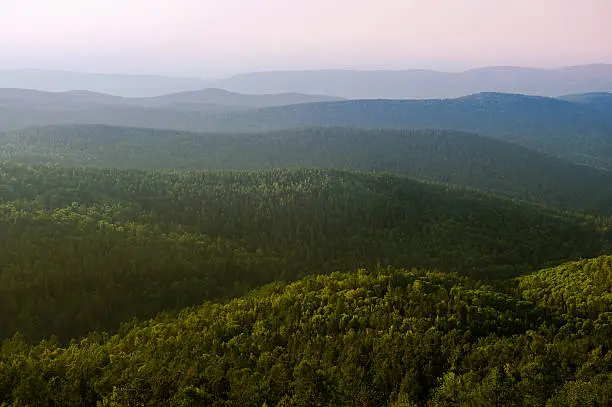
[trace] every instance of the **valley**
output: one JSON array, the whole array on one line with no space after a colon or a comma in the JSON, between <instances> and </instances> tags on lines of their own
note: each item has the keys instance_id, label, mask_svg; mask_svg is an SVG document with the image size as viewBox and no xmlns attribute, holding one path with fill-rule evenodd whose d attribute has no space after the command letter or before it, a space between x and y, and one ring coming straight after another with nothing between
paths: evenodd
<instances>
[{"instance_id":1,"label":"valley","mask_svg":"<svg viewBox=\"0 0 612 407\"><path fill-rule=\"evenodd\" d=\"M121 76L92 76L86 90L0 89L0 403L1 407L50 406L124 407L129 406L392 406L607 406L612 398L612 128L609 93L567 85L568 92L544 96L489 91L435 99L353 99L345 92L309 92L237 93L231 89L255 89L250 78L258 77L262 86L274 87L267 73L227 78L226 89L198 87L206 81L136 77L121 96L97 92L98 87L115 85ZM499 76L512 85L512 72L492 69L484 71L483 87ZM557 82L530 71L545 90ZM153 91L181 85L187 89L161 95Z\"/></svg>"}]
</instances>

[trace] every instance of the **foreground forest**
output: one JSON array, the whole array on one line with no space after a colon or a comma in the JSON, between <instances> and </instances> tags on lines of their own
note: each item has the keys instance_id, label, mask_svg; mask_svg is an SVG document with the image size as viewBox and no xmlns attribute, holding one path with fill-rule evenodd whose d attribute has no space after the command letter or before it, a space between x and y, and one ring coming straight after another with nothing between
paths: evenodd
<instances>
[{"instance_id":1,"label":"foreground forest","mask_svg":"<svg viewBox=\"0 0 612 407\"><path fill-rule=\"evenodd\" d=\"M161 311L176 310L208 300L223 300L276 280L293 280L306 275L384 265L420 267L450 270L486 280L500 280L570 259L596 256L610 249L610 234L605 219L566 214L463 190L431 185L392 175L366 175L339 171L297 170L274 170L254 172L152 172L4 165L0 174L0 239L0 306L6 313L0 324L0 336L5 338L17 331L34 341L54 334L63 342L93 330L112 330L133 317L148 318Z\"/></svg>"},{"instance_id":2,"label":"foreground forest","mask_svg":"<svg viewBox=\"0 0 612 407\"><path fill-rule=\"evenodd\" d=\"M126 327L116 336L93 334L64 348L50 340L31 347L18 336L4 342L0 355L0 399L14 401L13 405L112 406L440 406L608 406L612 400L612 319L610 294L612 257L602 257L591 260L567 264L508 282L508 292L452 273L380 268L306 278L294 284L275 283L223 305L210 303L183 311L177 316L162 316L144 323Z\"/></svg>"},{"instance_id":3,"label":"foreground forest","mask_svg":"<svg viewBox=\"0 0 612 407\"><path fill-rule=\"evenodd\" d=\"M555 210L453 187L425 183L389 174L369 174L332 170L188 171L152 171L3 164L0 168L0 324L0 400L8 406L395 406L496 405L603 406L612 398L612 357L609 338L612 333L611 262L612 238L608 219Z\"/></svg>"}]
</instances>

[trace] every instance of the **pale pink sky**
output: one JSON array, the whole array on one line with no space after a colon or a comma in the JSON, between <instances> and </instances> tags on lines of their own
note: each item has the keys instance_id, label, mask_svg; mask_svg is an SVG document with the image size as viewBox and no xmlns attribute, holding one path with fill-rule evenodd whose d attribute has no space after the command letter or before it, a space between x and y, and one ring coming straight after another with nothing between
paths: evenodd
<instances>
[{"instance_id":1,"label":"pale pink sky","mask_svg":"<svg viewBox=\"0 0 612 407\"><path fill-rule=\"evenodd\" d=\"M612 0L0 0L0 69L23 67L95 71L194 74L209 71L234 71L313 68L429 68L454 70L489 65L517 65L550 67L597 62L612 63Z\"/></svg>"}]
</instances>

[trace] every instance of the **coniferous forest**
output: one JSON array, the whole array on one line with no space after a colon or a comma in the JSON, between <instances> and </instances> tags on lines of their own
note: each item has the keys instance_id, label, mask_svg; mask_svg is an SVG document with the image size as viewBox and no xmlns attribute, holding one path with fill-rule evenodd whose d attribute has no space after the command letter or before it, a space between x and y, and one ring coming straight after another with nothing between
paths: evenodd
<instances>
[{"instance_id":1,"label":"coniferous forest","mask_svg":"<svg viewBox=\"0 0 612 407\"><path fill-rule=\"evenodd\" d=\"M574 95L564 100L488 94L449 101L397 103L386 101L342 101L299 104L308 95L248 97L249 103L271 103L267 108L239 106L241 95L224 95L232 100L232 114L270 125L245 133L176 130L110 126L117 123L44 125L0 133L0 407L130 406L339 406L523 406L612 406L612 178L606 95ZM56 112L64 113L81 102L61 106L62 93L53 102L4 100L6 106L58 103ZM189 105L171 110L199 114L186 95L164 97ZM301 127L296 124L335 125L334 110L342 123L364 127ZM163 98L152 99L140 108L162 109ZM104 99L104 95L72 93L71 97ZM297 99L296 104L276 106L279 100ZM511 112L511 116L499 115L499 106ZM294 123L291 129L270 131ZM413 117L423 121L409 127ZM298 120L306 112L312 120Z\"/></svg>"}]
</instances>

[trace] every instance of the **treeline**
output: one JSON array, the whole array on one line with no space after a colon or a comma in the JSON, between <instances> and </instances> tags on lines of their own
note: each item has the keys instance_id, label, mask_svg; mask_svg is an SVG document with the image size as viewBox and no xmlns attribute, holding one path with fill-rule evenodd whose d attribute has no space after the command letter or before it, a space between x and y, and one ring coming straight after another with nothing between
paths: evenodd
<instances>
[{"instance_id":1,"label":"treeline","mask_svg":"<svg viewBox=\"0 0 612 407\"><path fill-rule=\"evenodd\" d=\"M477 135L452 131L337 128L316 128L267 133L241 134L197 134L151 129L76 125L28 129L0 136L0 160L30 164L49 164L165 170L241 169L250 170L277 168L310 168L389 172L424 180L473 188L509 197L556 207L565 210L607 215L612 214L612 173L571 163L512 144Z\"/></svg>"},{"instance_id":2,"label":"treeline","mask_svg":"<svg viewBox=\"0 0 612 407\"><path fill-rule=\"evenodd\" d=\"M514 296L457 274L383 268L309 277L289 285L278 282L224 305L208 303L196 308L184 310L176 317L162 316L144 323L127 326L116 336L93 334L64 348L49 340L31 347L18 336L4 343L0 352L0 399L13 406L335 406L551 406L607 406L612 400L612 356L609 340L612 330L609 310L596 317L575 315L548 305L559 290L578 297L600 290L594 278L579 286L565 281L565 269L589 269L592 275L609 275L610 257L548 269L518 282L519 288Z\"/></svg>"},{"instance_id":3,"label":"treeline","mask_svg":"<svg viewBox=\"0 0 612 407\"><path fill-rule=\"evenodd\" d=\"M501 280L570 259L594 256L609 250L609 234L596 218L571 216L467 191L426 184L395 176L312 170L276 170L252 172L153 172L3 165L0 171L0 306L4 312L0 324L0 337L9 337L18 331L31 341L56 334L61 343L93 330L112 331L133 317L148 318L163 310L172 311L208 300L223 300L276 280L293 280L311 274L385 265L419 267L451 270L485 280Z\"/></svg>"}]
</instances>

